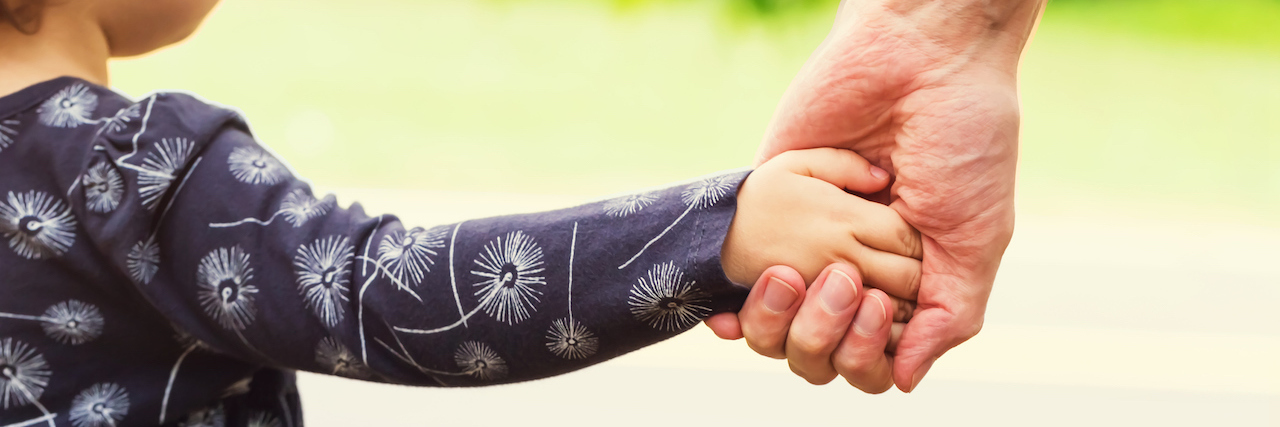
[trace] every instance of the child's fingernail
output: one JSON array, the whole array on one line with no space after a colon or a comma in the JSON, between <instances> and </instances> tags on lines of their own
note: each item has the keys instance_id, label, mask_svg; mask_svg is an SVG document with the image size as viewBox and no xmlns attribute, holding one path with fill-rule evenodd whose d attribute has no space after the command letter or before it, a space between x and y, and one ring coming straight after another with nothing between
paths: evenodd
<instances>
[{"instance_id":1,"label":"child's fingernail","mask_svg":"<svg viewBox=\"0 0 1280 427\"><path fill-rule=\"evenodd\" d=\"M912 385L908 392L915 391L918 385L936 360L937 359L930 359L921 366L916 372L913 377Z\"/></svg>"},{"instance_id":2,"label":"child's fingernail","mask_svg":"<svg viewBox=\"0 0 1280 427\"><path fill-rule=\"evenodd\" d=\"M766 285L763 298L764 305L767 309L775 314L783 313L789 309L798 297L798 293L787 283L775 277L771 277Z\"/></svg>"},{"instance_id":3,"label":"child's fingernail","mask_svg":"<svg viewBox=\"0 0 1280 427\"><path fill-rule=\"evenodd\" d=\"M848 309L853 303L857 295L857 291L851 278L845 273L839 270L833 269L828 276L824 285L819 294L824 310L833 315L841 313Z\"/></svg>"},{"instance_id":4,"label":"child's fingernail","mask_svg":"<svg viewBox=\"0 0 1280 427\"><path fill-rule=\"evenodd\" d=\"M877 296L873 294L871 298L875 299L875 303L869 308L865 307L860 309L856 315L854 321L854 325L855 332L864 337L870 337L879 331L886 320L886 313L883 306L883 301Z\"/></svg>"},{"instance_id":5,"label":"child's fingernail","mask_svg":"<svg viewBox=\"0 0 1280 427\"><path fill-rule=\"evenodd\" d=\"M870 173L874 178L879 179L884 179L888 177L888 172L885 170L874 165L871 165L869 169L870 169Z\"/></svg>"}]
</instances>

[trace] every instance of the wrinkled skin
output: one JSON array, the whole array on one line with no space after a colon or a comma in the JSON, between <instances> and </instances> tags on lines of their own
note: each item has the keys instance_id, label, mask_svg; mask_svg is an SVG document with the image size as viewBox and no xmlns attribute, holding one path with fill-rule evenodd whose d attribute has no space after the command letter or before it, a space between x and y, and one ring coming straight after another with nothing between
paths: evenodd
<instances>
[{"instance_id":1,"label":"wrinkled skin","mask_svg":"<svg viewBox=\"0 0 1280 427\"><path fill-rule=\"evenodd\" d=\"M782 99L760 148L757 163L787 150L827 146L852 149L896 177L889 191L869 196L888 204L922 233L924 245L923 273L915 311L903 331L889 375L902 391L912 391L938 356L979 333L999 262L1011 238L1014 224L1014 184L1017 156L1019 109L1016 87L1017 61L1043 5L1039 0L992 1L979 8L968 4L972 1L847 1L841 5L833 30L800 71ZM732 314L707 321L720 336L735 336ZM831 355L833 365L853 363L837 360L842 352ZM886 379L858 379L879 384Z\"/></svg>"}]
</instances>

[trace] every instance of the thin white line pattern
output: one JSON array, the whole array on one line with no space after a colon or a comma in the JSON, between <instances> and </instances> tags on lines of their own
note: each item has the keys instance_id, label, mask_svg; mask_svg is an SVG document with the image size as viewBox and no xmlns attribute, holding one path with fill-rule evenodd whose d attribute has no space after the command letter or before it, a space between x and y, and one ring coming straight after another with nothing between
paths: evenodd
<instances>
[{"instance_id":1,"label":"thin white line pattern","mask_svg":"<svg viewBox=\"0 0 1280 427\"><path fill-rule=\"evenodd\" d=\"M326 326L333 327L343 319L345 306L348 301L349 283L355 248L346 237L336 235L319 239L308 245L304 245L298 249L294 264L299 292L304 298L307 306Z\"/></svg>"},{"instance_id":2,"label":"thin white line pattern","mask_svg":"<svg viewBox=\"0 0 1280 427\"><path fill-rule=\"evenodd\" d=\"M546 286L545 277L538 274L546 270L543 266L543 251L532 238L522 231L513 231L504 236L499 236L485 245L482 252L473 262L480 269L470 271L474 275L480 277L481 281L473 284L475 296L482 301L480 307L489 315L498 321L512 325L520 322L530 317L543 292L536 287Z\"/></svg>"},{"instance_id":3,"label":"thin white line pattern","mask_svg":"<svg viewBox=\"0 0 1280 427\"><path fill-rule=\"evenodd\" d=\"M263 149L251 146L241 146L232 150L228 157L228 166L232 175L241 182L254 185L269 185L278 183L286 179L289 173L281 162Z\"/></svg>"},{"instance_id":4,"label":"thin white line pattern","mask_svg":"<svg viewBox=\"0 0 1280 427\"><path fill-rule=\"evenodd\" d=\"M371 374L370 369L353 353L337 339L332 337L326 337L319 342L315 350L315 360L321 367L323 373L353 378L368 378Z\"/></svg>"},{"instance_id":5,"label":"thin white line pattern","mask_svg":"<svg viewBox=\"0 0 1280 427\"><path fill-rule=\"evenodd\" d=\"M107 213L113 211L119 204L124 194L124 180L121 174L111 162L97 162L83 174L80 181L84 191L87 210L98 213Z\"/></svg>"},{"instance_id":6,"label":"thin white line pattern","mask_svg":"<svg viewBox=\"0 0 1280 427\"><path fill-rule=\"evenodd\" d=\"M138 170L138 190L143 206L149 210L154 210L172 183L176 178L178 170L182 169L194 153L194 142L184 138L165 138L155 145L155 150L148 152Z\"/></svg>"},{"instance_id":7,"label":"thin white line pattern","mask_svg":"<svg viewBox=\"0 0 1280 427\"><path fill-rule=\"evenodd\" d=\"M282 200L278 209L272 216L264 220L251 217L228 223L210 223L210 228L227 228L249 223L265 226L269 225L278 217L282 216L296 228L300 227L310 220L327 214L336 204L336 199L328 196L322 200L314 197L305 189L295 189L286 195Z\"/></svg>"},{"instance_id":8,"label":"thin white line pattern","mask_svg":"<svg viewBox=\"0 0 1280 427\"><path fill-rule=\"evenodd\" d=\"M214 406L195 411L189 414L179 423L179 427L226 427L226 418L225 411L221 403Z\"/></svg>"},{"instance_id":9,"label":"thin white line pattern","mask_svg":"<svg viewBox=\"0 0 1280 427\"><path fill-rule=\"evenodd\" d=\"M653 266L644 276L640 277L630 291L628 302L631 312L636 319L662 331L682 331L691 328L704 318L712 310L704 304L710 303L709 295L696 287L696 281L685 281L683 272L671 261Z\"/></svg>"},{"instance_id":10,"label":"thin white line pattern","mask_svg":"<svg viewBox=\"0 0 1280 427\"><path fill-rule=\"evenodd\" d=\"M695 209L703 209L715 205L733 190L733 178L729 175L715 175L703 179L691 184L682 191L681 199L688 206L686 210L672 222L669 226L648 242L633 256L617 268L622 269L634 262L651 246L673 229L679 222Z\"/></svg>"},{"instance_id":11,"label":"thin white line pattern","mask_svg":"<svg viewBox=\"0 0 1280 427\"><path fill-rule=\"evenodd\" d=\"M21 124L17 119L7 119L0 122L0 151L2 151L10 146L14 142L14 138L18 135L16 128Z\"/></svg>"},{"instance_id":12,"label":"thin white line pattern","mask_svg":"<svg viewBox=\"0 0 1280 427\"><path fill-rule=\"evenodd\" d=\"M197 284L197 297L205 313L217 321L222 327L237 331L242 330L254 322L256 314L255 295L259 292L256 287L248 283L253 277L253 269L250 265L250 256L237 245L230 248L218 248L202 258L196 272Z\"/></svg>"},{"instance_id":13,"label":"thin white line pattern","mask_svg":"<svg viewBox=\"0 0 1280 427\"><path fill-rule=\"evenodd\" d=\"M70 420L75 427L114 427L128 415L130 405L129 394L124 388L114 383L99 383L91 386L77 395L73 400L69 416Z\"/></svg>"},{"instance_id":14,"label":"thin white line pattern","mask_svg":"<svg viewBox=\"0 0 1280 427\"><path fill-rule=\"evenodd\" d=\"M42 327L46 334L60 343L71 345L80 345L98 338L102 333L105 321L100 311L96 306L77 300L68 300L56 304L48 308L43 314Z\"/></svg>"},{"instance_id":15,"label":"thin white line pattern","mask_svg":"<svg viewBox=\"0 0 1280 427\"><path fill-rule=\"evenodd\" d=\"M0 339L0 406L4 409L22 407L36 402L42 395L52 373L44 357L33 348L20 341L10 338Z\"/></svg>"},{"instance_id":16,"label":"thin white line pattern","mask_svg":"<svg viewBox=\"0 0 1280 427\"><path fill-rule=\"evenodd\" d=\"M103 125L103 129L112 132L120 132L126 129L130 122L141 117L141 104L132 104L119 110L116 114L109 118L102 119Z\"/></svg>"},{"instance_id":17,"label":"thin white line pattern","mask_svg":"<svg viewBox=\"0 0 1280 427\"><path fill-rule=\"evenodd\" d=\"M413 288L420 284L434 263L433 257L438 255L437 249L445 248L444 240L448 232L443 228L435 228L429 231L418 226L408 230L396 230L384 236L378 247L378 262L388 270L384 274L391 278L398 288L414 294Z\"/></svg>"},{"instance_id":18,"label":"thin white line pattern","mask_svg":"<svg viewBox=\"0 0 1280 427\"><path fill-rule=\"evenodd\" d=\"M496 380L504 378L508 372L508 364L492 348L483 343L475 341L468 341L461 344L454 354L454 360L458 367L463 369L472 376L482 380Z\"/></svg>"},{"instance_id":19,"label":"thin white line pattern","mask_svg":"<svg viewBox=\"0 0 1280 427\"><path fill-rule=\"evenodd\" d=\"M547 341L546 346L555 355L566 359L575 360L584 359L595 354L599 346L599 339L580 322L567 318L562 318L554 321L546 336Z\"/></svg>"},{"instance_id":20,"label":"thin white line pattern","mask_svg":"<svg viewBox=\"0 0 1280 427\"><path fill-rule=\"evenodd\" d=\"M656 201L658 196L648 193L638 193L608 200L603 207L606 214L612 217L621 218L639 212Z\"/></svg>"},{"instance_id":21,"label":"thin white line pattern","mask_svg":"<svg viewBox=\"0 0 1280 427\"><path fill-rule=\"evenodd\" d=\"M61 90L41 104L37 111L40 122L48 126L60 128L71 128L94 121L89 118L98 105L98 98L96 94L90 91L88 87L80 83L76 83Z\"/></svg>"},{"instance_id":22,"label":"thin white line pattern","mask_svg":"<svg viewBox=\"0 0 1280 427\"><path fill-rule=\"evenodd\" d=\"M67 252L74 243L76 221L67 205L47 193L32 190L24 193L8 192L7 201L0 201L0 234L7 238L10 248L22 257L33 260L46 259L60 256Z\"/></svg>"},{"instance_id":23,"label":"thin white line pattern","mask_svg":"<svg viewBox=\"0 0 1280 427\"><path fill-rule=\"evenodd\" d=\"M247 427L282 427L281 421L273 415L265 411L259 411L252 414L249 418L247 423Z\"/></svg>"},{"instance_id":24,"label":"thin white line pattern","mask_svg":"<svg viewBox=\"0 0 1280 427\"><path fill-rule=\"evenodd\" d=\"M134 244L126 255L126 267L132 279L136 282L144 285L149 283L157 272L159 268L160 260L160 249L157 243L154 235L153 235Z\"/></svg>"}]
</instances>

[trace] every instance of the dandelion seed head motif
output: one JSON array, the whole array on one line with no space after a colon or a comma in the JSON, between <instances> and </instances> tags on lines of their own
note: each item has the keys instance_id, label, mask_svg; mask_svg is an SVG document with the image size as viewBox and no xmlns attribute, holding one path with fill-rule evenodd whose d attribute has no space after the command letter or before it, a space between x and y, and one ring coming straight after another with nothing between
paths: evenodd
<instances>
[{"instance_id":1,"label":"dandelion seed head motif","mask_svg":"<svg viewBox=\"0 0 1280 427\"><path fill-rule=\"evenodd\" d=\"M481 269L470 272L484 279L472 285L477 288L475 294L485 312L499 321L509 324L514 324L527 319L536 308L534 305L539 302L542 291L533 287L546 285L545 277L537 275L545 270L542 266L543 251L532 239L521 231L515 231L487 243L484 248L484 252L473 262Z\"/></svg>"},{"instance_id":2,"label":"dandelion seed head motif","mask_svg":"<svg viewBox=\"0 0 1280 427\"><path fill-rule=\"evenodd\" d=\"M147 237L147 239L140 241L132 246L126 257L126 265L132 279L136 282L142 284L148 284L152 279L158 270L160 261L160 250L154 236Z\"/></svg>"},{"instance_id":3,"label":"dandelion seed head motif","mask_svg":"<svg viewBox=\"0 0 1280 427\"><path fill-rule=\"evenodd\" d=\"M613 199L605 203L604 208L606 214L613 217L622 218L638 212L655 202L657 197L647 193L639 193Z\"/></svg>"},{"instance_id":4,"label":"dandelion seed head motif","mask_svg":"<svg viewBox=\"0 0 1280 427\"><path fill-rule=\"evenodd\" d=\"M91 212L106 213L112 211L119 205L124 193L124 181L122 176L110 162L99 162L89 168L81 178L81 182L86 200L86 206Z\"/></svg>"},{"instance_id":5,"label":"dandelion seed head motif","mask_svg":"<svg viewBox=\"0 0 1280 427\"><path fill-rule=\"evenodd\" d=\"M155 146L155 150L148 152L141 165L138 175L138 190L141 197L143 206L150 210L154 210L176 177L177 171L182 168L194 153L194 142L184 138L175 138L171 139L163 139Z\"/></svg>"},{"instance_id":6,"label":"dandelion seed head motif","mask_svg":"<svg viewBox=\"0 0 1280 427\"><path fill-rule=\"evenodd\" d=\"M141 114L141 104L132 104L127 107L121 109L113 116L104 123L105 129L112 132L118 132L122 131L134 120L140 118Z\"/></svg>"},{"instance_id":7,"label":"dandelion seed head motif","mask_svg":"<svg viewBox=\"0 0 1280 427\"><path fill-rule=\"evenodd\" d=\"M463 343L455 353L454 357L455 363L467 373L482 380L497 380L505 377L508 371L508 367L505 361L487 345L476 341L468 341Z\"/></svg>"},{"instance_id":8,"label":"dandelion seed head motif","mask_svg":"<svg viewBox=\"0 0 1280 427\"><path fill-rule=\"evenodd\" d=\"M565 318L554 321L546 336L547 341L546 345L551 352L560 357L572 360L584 359L595 354L598 349L599 341L597 337L579 322Z\"/></svg>"},{"instance_id":9,"label":"dandelion seed head motif","mask_svg":"<svg viewBox=\"0 0 1280 427\"><path fill-rule=\"evenodd\" d=\"M128 414L130 406L129 395L125 389L114 383L98 383L79 393L73 400L69 417L74 427L114 427Z\"/></svg>"},{"instance_id":10,"label":"dandelion seed head motif","mask_svg":"<svg viewBox=\"0 0 1280 427\"><path fill-rule=\"evenodd\" d=\"M732 179L728 176L719 175L706 178L689 186L681 195L682 201L687 205L699 209L705 208L714 205L733 190L733 184Z\"/></svg>"},{"instance_id":11,"label":"dandelion seed head motif","mask_svg":"<svg viewBox=\"0 0 1280 427\"><path fill-rule=\"evenodd\" d=\"M54 305L48 308L43 315L42 327L48 336L63 344L78 345L94 340L101 335L104 324L104 319L99 309L92 305L76 300L68 300Z\"/></svg>"},{"instance_id":12,"label":"dandelion seed head motif","mask_svg":"<svg viewBox=\"0 0 1280 427\"><path fill-rule=\"evenodd\" d=\"M98 96L91 92L87 86L77 83L63 89L43 103L38 109L39 119L44 125L61 128L72 128L91 121L90 116L97 106L98 102Z\"/></svg>"},{"instance_id":13,"label":"dandelion seed head motif","mask_svg":"<svg viewBox=\"0 0 1280 427\"><path fill-rule=\"evenodd\" d=\"M183 349L197 349L207 351L212 351L213 349L207 344L196 337L184 331L180 330L175 327L176 332L174 336L175 342L176 340Z\"/></svg>"},{"instance_id":14,"label":"dandelion seed head motif","mask_svg":"<svg viewBox=\"0 0 1280 427\"><path fill-rule=\"evenodd\" d=\"M8 192L7 202L0 202L0 231L8 240L9 246L19 255L28 259L45 259L60 256L68 251L74 242L76 222L69 209L63 202L52 197L46 193L35 191L29 191L24 193Z\"/></svg>"},{"instance_id":15,"label":"dandelion seed head motif","mask_svg":"<svg viewBox=\"0 0 1280 427\"><path fill-rule=\"evenodd\" d=\"M315 351L315 357L318 364L323 368L325 373L352 378L367 378L371 373L369 368L361 361L345 346L333 337L326 337L320 341Z\"/></svg>"},{"instance_id":16,"label":"dandelion seed head motif","mask_svg":"<svg viewBox=\"0 0 1280 427\"><path fill-rule=\"evenodd\" d=\"M281 421L273 415L264 411L260 411L253 414L248 420L247 427L282 427Z\"/></svg>"},{"instance_id":17,"label":"dandelion seed head motif","mask_svg":"<svg viewBox=\"0 0 1280 427\"><path fill-rule=\"evenodd\" d=\"M288 171L280 161L264 150L256 147L242 146L234 149L228 157L228 163L230 171L235 178L244 183L255 185L259 184L268 185L278 183L287 177Z\"/></svg>"},{"instance_id":18,"label":"dandelion seed head motif","mask_svg":"<svg viewBox=\"0 0 1280 427\"><path fill-rule=\"evenodd\" d=\"M21 407L27 405L40 398L51 376L51 372L45 358L23 342L8 338L0 339L0 406L4 409Z\"/></svg>"},{"instance_id":19,"label":"dandelion seed head motif","mask_svg":"<svg viewBox=\"0 0 1280 427\"><path fill-rule=\"evenodd\" d=\"M225 328L239 331L244 329L254 321L256 314L254 299L259 289L248 283L253 277L253 270L249 264L249 255L238 246L228 248L219 248L210 253L202 259L197 269L197 296L206 314L215 319Z\"/></svg>"},{"instance_id":20,"label":"dandelion seed head motif","mask_svg":"<svg viewBox=\"0 0 1280 427\"><path fill-rule=\"evenodd\" d=\"M348 288L354 249L346 237L336 235L317 240L311 244L300 247L294 259L295 270L299 291L304 297L307 306L328 326L333 326L343 319L345 306L348 300Z\"/></svg>"},{"instance_id":21,"label":"dandelion seed head motif","mask_svg":"<svg viewBox=\"0 0 1280 427\"><path fill-rule=\"evenodd\" d=\"M295 228L300 227L309 220L327 214L334 204L330 199L320 200L315 198L302 189L296 189L285 196L282 201L280 207L282 214Z\"/></svg>"},{"instance_id":22,"label":"dandelion seed head motif","mask_svg":"<svg viewBox=\"0 0 1280 427\"><path fill-rule=\"evenodd\" d=\"M408 231L397 230L385 236L379 245L378 252L378 262L386 267L390 275L400 282L396 285L410 291L406 286L415 286L421 282L434 263L432 257L438 254L435 250L445 247L444 239L446 233L443 229L424 230L418 226Z\"/></svg>"},{"instance_id":23,"label":"dandelion seed head motif","mask_svg":"<svg viewBox=\"0 0 1280 427\"><path fill-rule=\"evenodd\" d=\"M0 150L3 150L13 143L14 139L17 135L16 127L20 124L20 121L10 119L6 120L0 121Z\"/></svg>"},{"instance_id":24,"label":"dandelion seed head motif","mask_svg":"<svg viewBox=\"0 0 1280 427\"><path fill-rule=\"evenodd\" d=\"M709 296L697 288L694 282L684 280L683 272L676 268L673 261L653 266L632 288L628 300L631 313L639 320L648 324L653 328L665 331L682 331L694 326L712 310L704 305L710 302Z\"/></svg>"},{"instance_id":25,"label":"dandelion seed head motif","mask_svg":"<svg viewBox=\"0 0 1280 427\"><path fill-rule=\"evenodd\" d=\"M193 412L187 415L184 420L177 424L181 427L226 427L226 421L225 411L220 403L218 405Z\"/></svg>"}]
</instances>

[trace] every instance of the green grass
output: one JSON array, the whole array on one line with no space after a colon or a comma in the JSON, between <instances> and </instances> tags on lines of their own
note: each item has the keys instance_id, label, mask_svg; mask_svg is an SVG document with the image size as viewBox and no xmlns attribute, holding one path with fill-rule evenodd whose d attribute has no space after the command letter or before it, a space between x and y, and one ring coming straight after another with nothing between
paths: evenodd
<instances>
[{"instance_id":1,"label":"green grass","mask_svg":"<svg viewBox=\"0 0 1280 427\"><path fill-rule=\"evenodd\" d=\"M115 85L136 96L154 89L181 88L245 110L259 136L308 177L323 185L461 190L601 194L748 164L777 100L796 70L825 34L835 7L820 1L769 11L734 3L680 1L478 0L343 2L331 0L260 0L225 3L191 42L142 59L117 62L113 67ZM1280 85L1278 2L1258 0L1164 2L1053 0L1022 67L1024 123L1019 195L1030 209L1053 210L1084 202L1143 201L1173 206L1214 205L1235 214L1280 218Z\"/></svg>"}]
</instances>

